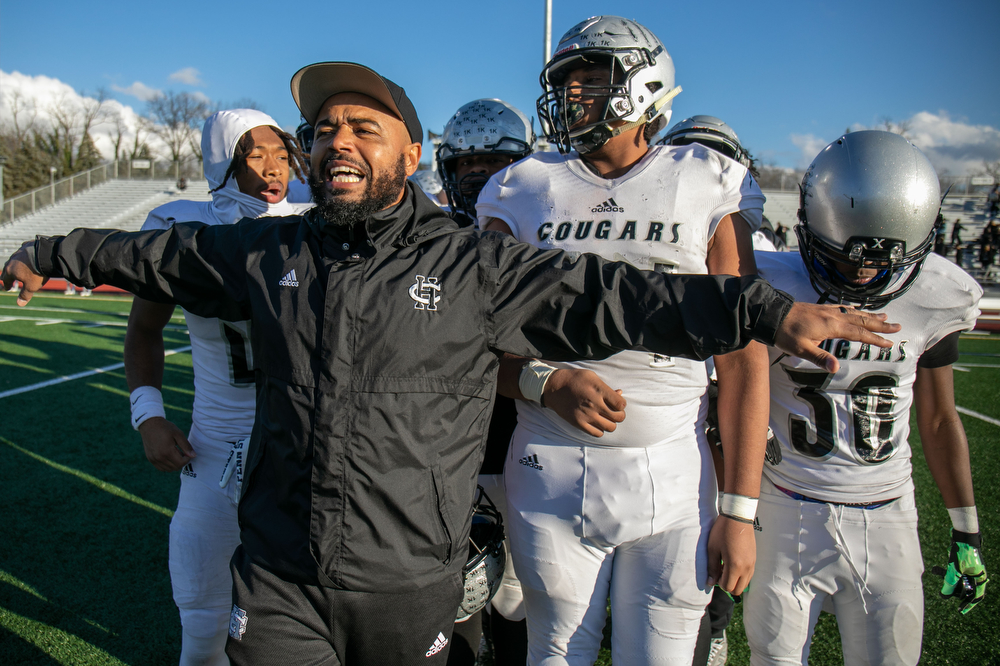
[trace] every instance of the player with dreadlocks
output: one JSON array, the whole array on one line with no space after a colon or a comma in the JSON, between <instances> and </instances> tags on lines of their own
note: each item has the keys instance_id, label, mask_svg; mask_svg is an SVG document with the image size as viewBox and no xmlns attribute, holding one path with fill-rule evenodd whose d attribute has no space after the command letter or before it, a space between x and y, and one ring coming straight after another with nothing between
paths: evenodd
<instances>
[{"instance_id":1,"label":"player with dreadlocks","mask_svg":"<svg viewBox=\"0 0 1000 666\"><path fill-rule=\"evenodd\" d=\"M164 366L163 330L173 314L174 307L137 298L133 302L125 343L125 369L131 396L133 427L139 431L148 460L160 471L182 471L178 506L170 525L169 563L174 600L180 611L183 632L180 665L220 665L229 663L224 652L232 603L232 582L227 565L240 540L237 514L244 450L253 426L255 406L253 361L247 323L202 318L185 311L191 341L195 391L191 430L187 437L166 416L161 391ZM217 112L206 121L202 136L203 165L213 198L211 202L174 201L152 210L142 230L167 228L175 222L199 221L209 225L232 224L243 218L299 214L311 206L286 202L289 172L301 179L308 168L293 138L281 130L269 116L253 109L236 109Z\"/></svg>"}]
</instances>

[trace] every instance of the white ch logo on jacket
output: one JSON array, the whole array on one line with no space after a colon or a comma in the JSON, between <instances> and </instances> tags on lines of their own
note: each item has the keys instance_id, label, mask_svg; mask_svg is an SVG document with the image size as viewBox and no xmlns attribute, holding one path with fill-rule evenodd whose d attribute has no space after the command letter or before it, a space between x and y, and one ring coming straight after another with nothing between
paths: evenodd
<instances>
[{"instance_id":1,"label":"white ch logo on jacket","mask_svg":"<svg viewBox=\"0 0 1000 666\"><path fill-rule=\"evenodd\" d=\"M415 301L415 309L422 310L437 311L437 303L440 299L441 286L439 285L437 277L426 277L422 275L417 275L415 284L410 287L408 292L411 299Z\"/></svg>"}]
</instances>

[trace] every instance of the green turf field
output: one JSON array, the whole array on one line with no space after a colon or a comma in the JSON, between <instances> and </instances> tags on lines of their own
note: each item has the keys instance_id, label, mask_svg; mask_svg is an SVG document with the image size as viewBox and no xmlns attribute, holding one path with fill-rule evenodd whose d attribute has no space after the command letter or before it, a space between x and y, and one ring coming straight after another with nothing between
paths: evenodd
<instances>
[{"instance_id":1,"label":"green turf field","mask_svg":"<svg viewBox=\"0 0 1000 666\"><path fill-rule=\"evenodd\" d=\"M26 308L16 308L14 294L0 293L0 664L176 664L179 651L179 619L171 598L167 561L167 534L179 483L177 475L157 472L145 459L138 434L131 430L121 352L130 299L96 294L88 298L42 294ZM967 336L961 341L962 356L955 374L957 405L993 419L962 416L969 437L987 567L1000 572L1000 551L993 546L1000 531L1000 425L1000 336ZM923 664L1000 664L1000 628L995 620L1000 578L979 608L965 618L937 595L938 580L925 575L927 597ZM950 525L914 434L915 470L925 567L946 563ZM187 430L193 393L190 355L182 351L167 358L164 388L167 416ZM810 661L814 664L842 664L835 618L822 616ZM737 618L730 627L730 664L748 664L748 653L737 608ZM177 317L165 333L166 350L185 349L189 343L182 317ZM13 391L45 382L50 385L11 395ZM98 368L103 372L69 378ZM611 663L605 652L598 663Z\"/></svg>"}]
</instances>

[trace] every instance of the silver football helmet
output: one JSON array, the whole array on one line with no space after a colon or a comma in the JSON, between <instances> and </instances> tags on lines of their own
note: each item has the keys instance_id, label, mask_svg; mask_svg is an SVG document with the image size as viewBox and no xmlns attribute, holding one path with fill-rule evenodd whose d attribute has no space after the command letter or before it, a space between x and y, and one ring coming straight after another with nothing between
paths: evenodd
<instances>
[{"instance_id":1,"label":"silver football helmet","mask_svg":"<svg viewBox=\"0 0 1000 666\"><path fill-rule=\"evenodd\" d=\"M862 131L846 134L822 150L806 171L800 189L799 223L795 228L801 253L814 287L831 301L858 305L863 308L879 308L905 292L916 278L923 260L932 248L934 233L933 227L939 206L940 188L936 172L922 152L900 135L884 131ZM877 275L865 284L855 284L836 267L840 265L878 269Z\"/></svg>"},{"instance_id":2,"label":"silver football helmet","mask_svg":"<svg viewBox=\"0 0 1000 666\"><path fill-rule=\"evenodd\" d=\"M728 124L716 117L705 115L697 115L681 121L672 126L658 143L665 145L673 145L678 146L699 143L719 152L749 168L750 164L749 156L742 146L736 133Z\"/></svg>"},{"instance_id":3,"label":"silver football helmet","mask_svg":"<svg viewBox=\"0 0 1000 666\"><path fill-rule=\"evenodd\" d=\"M467 175L460 180L456 176L456 167L460 158L473 155L497 154L510 156L516 161L530 155L535 148L536 138L530 121L520 110L498 99L478 99L463 105L446 124L437 153L438 172L452 210L463 212L473 219L476 219L475 205L480 192L489 178L485 174L475 173Z\"/></svg>"},{"instance_id":4,"label":"silver football helmet","mask_svg":"<svg viewBox=\"0 0 1000 666\"><path fill-rule=\"evenodd\" d=\"M574 149L583 154L597 150L613 137L642 124L650 124L648 137L663 128L669 120L671 99L681 90L674 86L674 65L660 40L647 29L635 21L615 16L596 16L579 23L563 35L553 56L540 74L540 82L544 92L536 104L542 129L550 142L556 144L562 154ZM609 70L610 85L583 85L570 88L564 85L567 73L582 65L606 65ZM579 125L586 111L578 99L588 97L604 104L599 121ZM615 128L610 124L621 120L627 123Z\"/></svg>"},{"instance_id":5,"label":"silver football helmet","mask_svg":"<svg viewBox=\"0 0 1000 666\"><path fill-rule=\"evenodd\" d=\"M501 515L480 485L478 489L473 509L473 521L470 536L470 549L469 558L463 567L464 587L464 595L455 621L462 621L482 609L497 592L502 581L506 562L506 551L504 547L504 530Z\"/></svg>"}]
</instances>

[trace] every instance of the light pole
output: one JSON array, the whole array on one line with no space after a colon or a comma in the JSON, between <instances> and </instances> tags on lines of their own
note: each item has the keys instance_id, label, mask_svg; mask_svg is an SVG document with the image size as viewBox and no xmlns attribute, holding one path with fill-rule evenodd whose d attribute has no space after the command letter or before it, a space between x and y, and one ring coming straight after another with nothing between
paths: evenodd
<instances>
[{"instance_id":1,"label":"light pole","mask_svg":"<svg viewBox=\"0 0 1000 666\"><path fill-rule=\"evenodd\" d=\"M50 193L51 205L54 205L55 201L55 196L54 177L57 170L55 167L49 166L50 174Z\"/></svg>"},{"instance_id":2,"label":"light pole","mask_svg":"<svg viewBox=\"0 0 1000 666\"><path fill-rule=\"evenodd\" d=\"M552 8L552 0L546 0L545 5L544 45L543 62L543 68L548 63L551 52L551 30Z\"/></svg>"}]
</instances>

